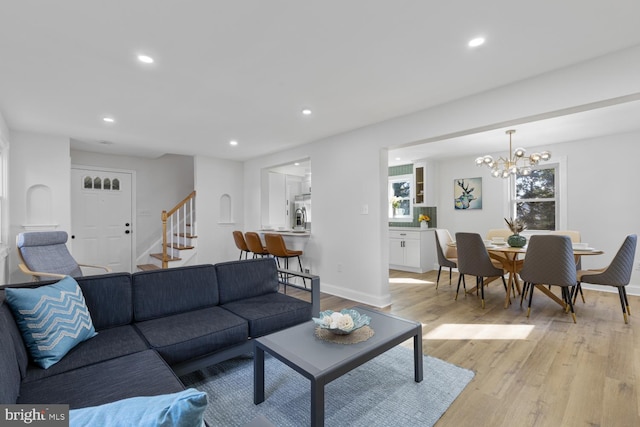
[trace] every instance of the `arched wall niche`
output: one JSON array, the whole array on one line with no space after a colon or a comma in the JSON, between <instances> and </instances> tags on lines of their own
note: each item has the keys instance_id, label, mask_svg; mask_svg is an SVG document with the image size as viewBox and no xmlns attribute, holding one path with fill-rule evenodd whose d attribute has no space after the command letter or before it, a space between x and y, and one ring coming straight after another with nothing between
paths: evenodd
<instances>
[{"instance_id":1,"label":"arched wall niche","mask_svg":"<svg viewBox=\"0 0 640 427\"><path fill-rule=\"evenodd\" d=\"M233 222L232 215L232 209L231 196L225 193L220 196L219 207L219 214L218 223L229 223Z\"/></svg>"},{"instance_id":2,"label":"arched wall niche","mask_svg":"<svg viewBox=\"0 0 640 427\"><path fill-rule=\"evenodd\" d=\"M56 226L53 216L53 200L52 191L49 186L42 184L37 184L27 188L26 207L26 213L27 223L23 227L27 229L38 229L55 228Z\"/></svg>"}]
</instances>

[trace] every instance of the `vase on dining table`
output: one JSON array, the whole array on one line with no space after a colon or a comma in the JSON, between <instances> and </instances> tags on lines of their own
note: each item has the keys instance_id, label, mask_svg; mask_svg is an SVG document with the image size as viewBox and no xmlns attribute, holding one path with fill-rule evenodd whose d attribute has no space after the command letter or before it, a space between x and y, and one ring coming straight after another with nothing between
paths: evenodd
<instances>
[{"instance_id":1,"label":"vase on dining table","mask_svg":"<svg viewBox=\"0 0 640 427\"><path fill-rule=\"evenodd\" d=\"M520 248L525 246L527 241L527 239L523 236L519 234L514 234L510 236L509 236L507 240L507 244L508 243L510 247Z\"/></svg>"}]
</instances>

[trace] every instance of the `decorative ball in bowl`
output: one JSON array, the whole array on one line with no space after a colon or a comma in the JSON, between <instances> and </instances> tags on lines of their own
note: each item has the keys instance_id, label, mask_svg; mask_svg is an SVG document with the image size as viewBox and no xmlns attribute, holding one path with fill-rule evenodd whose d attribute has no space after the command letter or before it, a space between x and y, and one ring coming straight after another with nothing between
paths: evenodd
<instances>
[{"instance_id":1,"label":"decorative ball in bowl","mask_svg":"<svg viewBox=\"0 0 640 427\"><path fill-rule=\"evenodd\" d=\"M347 335L364 326L369 325L371 318L368 316L352 309L344 309L339 312L328 310L321 312L319 318L312 318L316 325L322 329L326 329L337 335Z\"/></svg>"}]
</instances>

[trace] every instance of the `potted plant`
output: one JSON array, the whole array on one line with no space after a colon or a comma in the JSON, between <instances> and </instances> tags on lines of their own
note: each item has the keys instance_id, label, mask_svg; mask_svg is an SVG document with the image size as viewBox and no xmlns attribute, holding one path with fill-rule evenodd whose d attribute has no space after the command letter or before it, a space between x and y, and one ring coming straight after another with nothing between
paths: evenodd
<instances>
[{"instance_id":1,"label":"potted plant","mask_svg":"<svg viewBox=\"0 0 640 427\"><path fill-rule=\"evenodd\" d=\"M424 214L420 214L418 218L419 223L421 228L429 228L428 221L430 221L430 217L428 215Z\"/></svg>"},{"instance_id":2,"label":"potted plant","mask_svg":"<svg viewBox=\"0 0 640 427\"><path fill-rule=\"evenodd\" d=\"M509 246L513 247L520 248L526 245L527 239L519 233L526 229L526 225L523 220L517 218L515 219L510 218L508 221L505 217L505 221L509 228L514 234L508 237L507 241Z\"/></svg>"},{"instance_id":3,"label":"potted plant","mask_svg":"<svg viewBox=\"0 0 640 427\"><path fill-rule=\"evenodd\" d=\"M393 196L391 199L391 204L393 211L393 216L398 216L399 212L398 211L400 207L401 203L401 198L397 196Z\"/></svg>"}]
</instances>

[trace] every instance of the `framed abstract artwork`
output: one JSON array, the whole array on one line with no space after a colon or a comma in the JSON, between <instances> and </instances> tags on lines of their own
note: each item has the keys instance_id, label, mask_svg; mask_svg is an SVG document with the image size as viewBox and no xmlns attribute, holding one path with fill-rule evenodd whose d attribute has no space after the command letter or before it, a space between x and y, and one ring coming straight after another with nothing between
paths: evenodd
<instances>
[{"instance_id":1,"label":"framed abstract artwork","mask_svg":"<svg viewBox=\"0 0 640 427\"><path fill-rule=\"evenodd\" d=\"M476 178L472 178L454 179L454 208L457 210L482 209L482 180L481 176Z\"/></svg>"}]
</instances>

